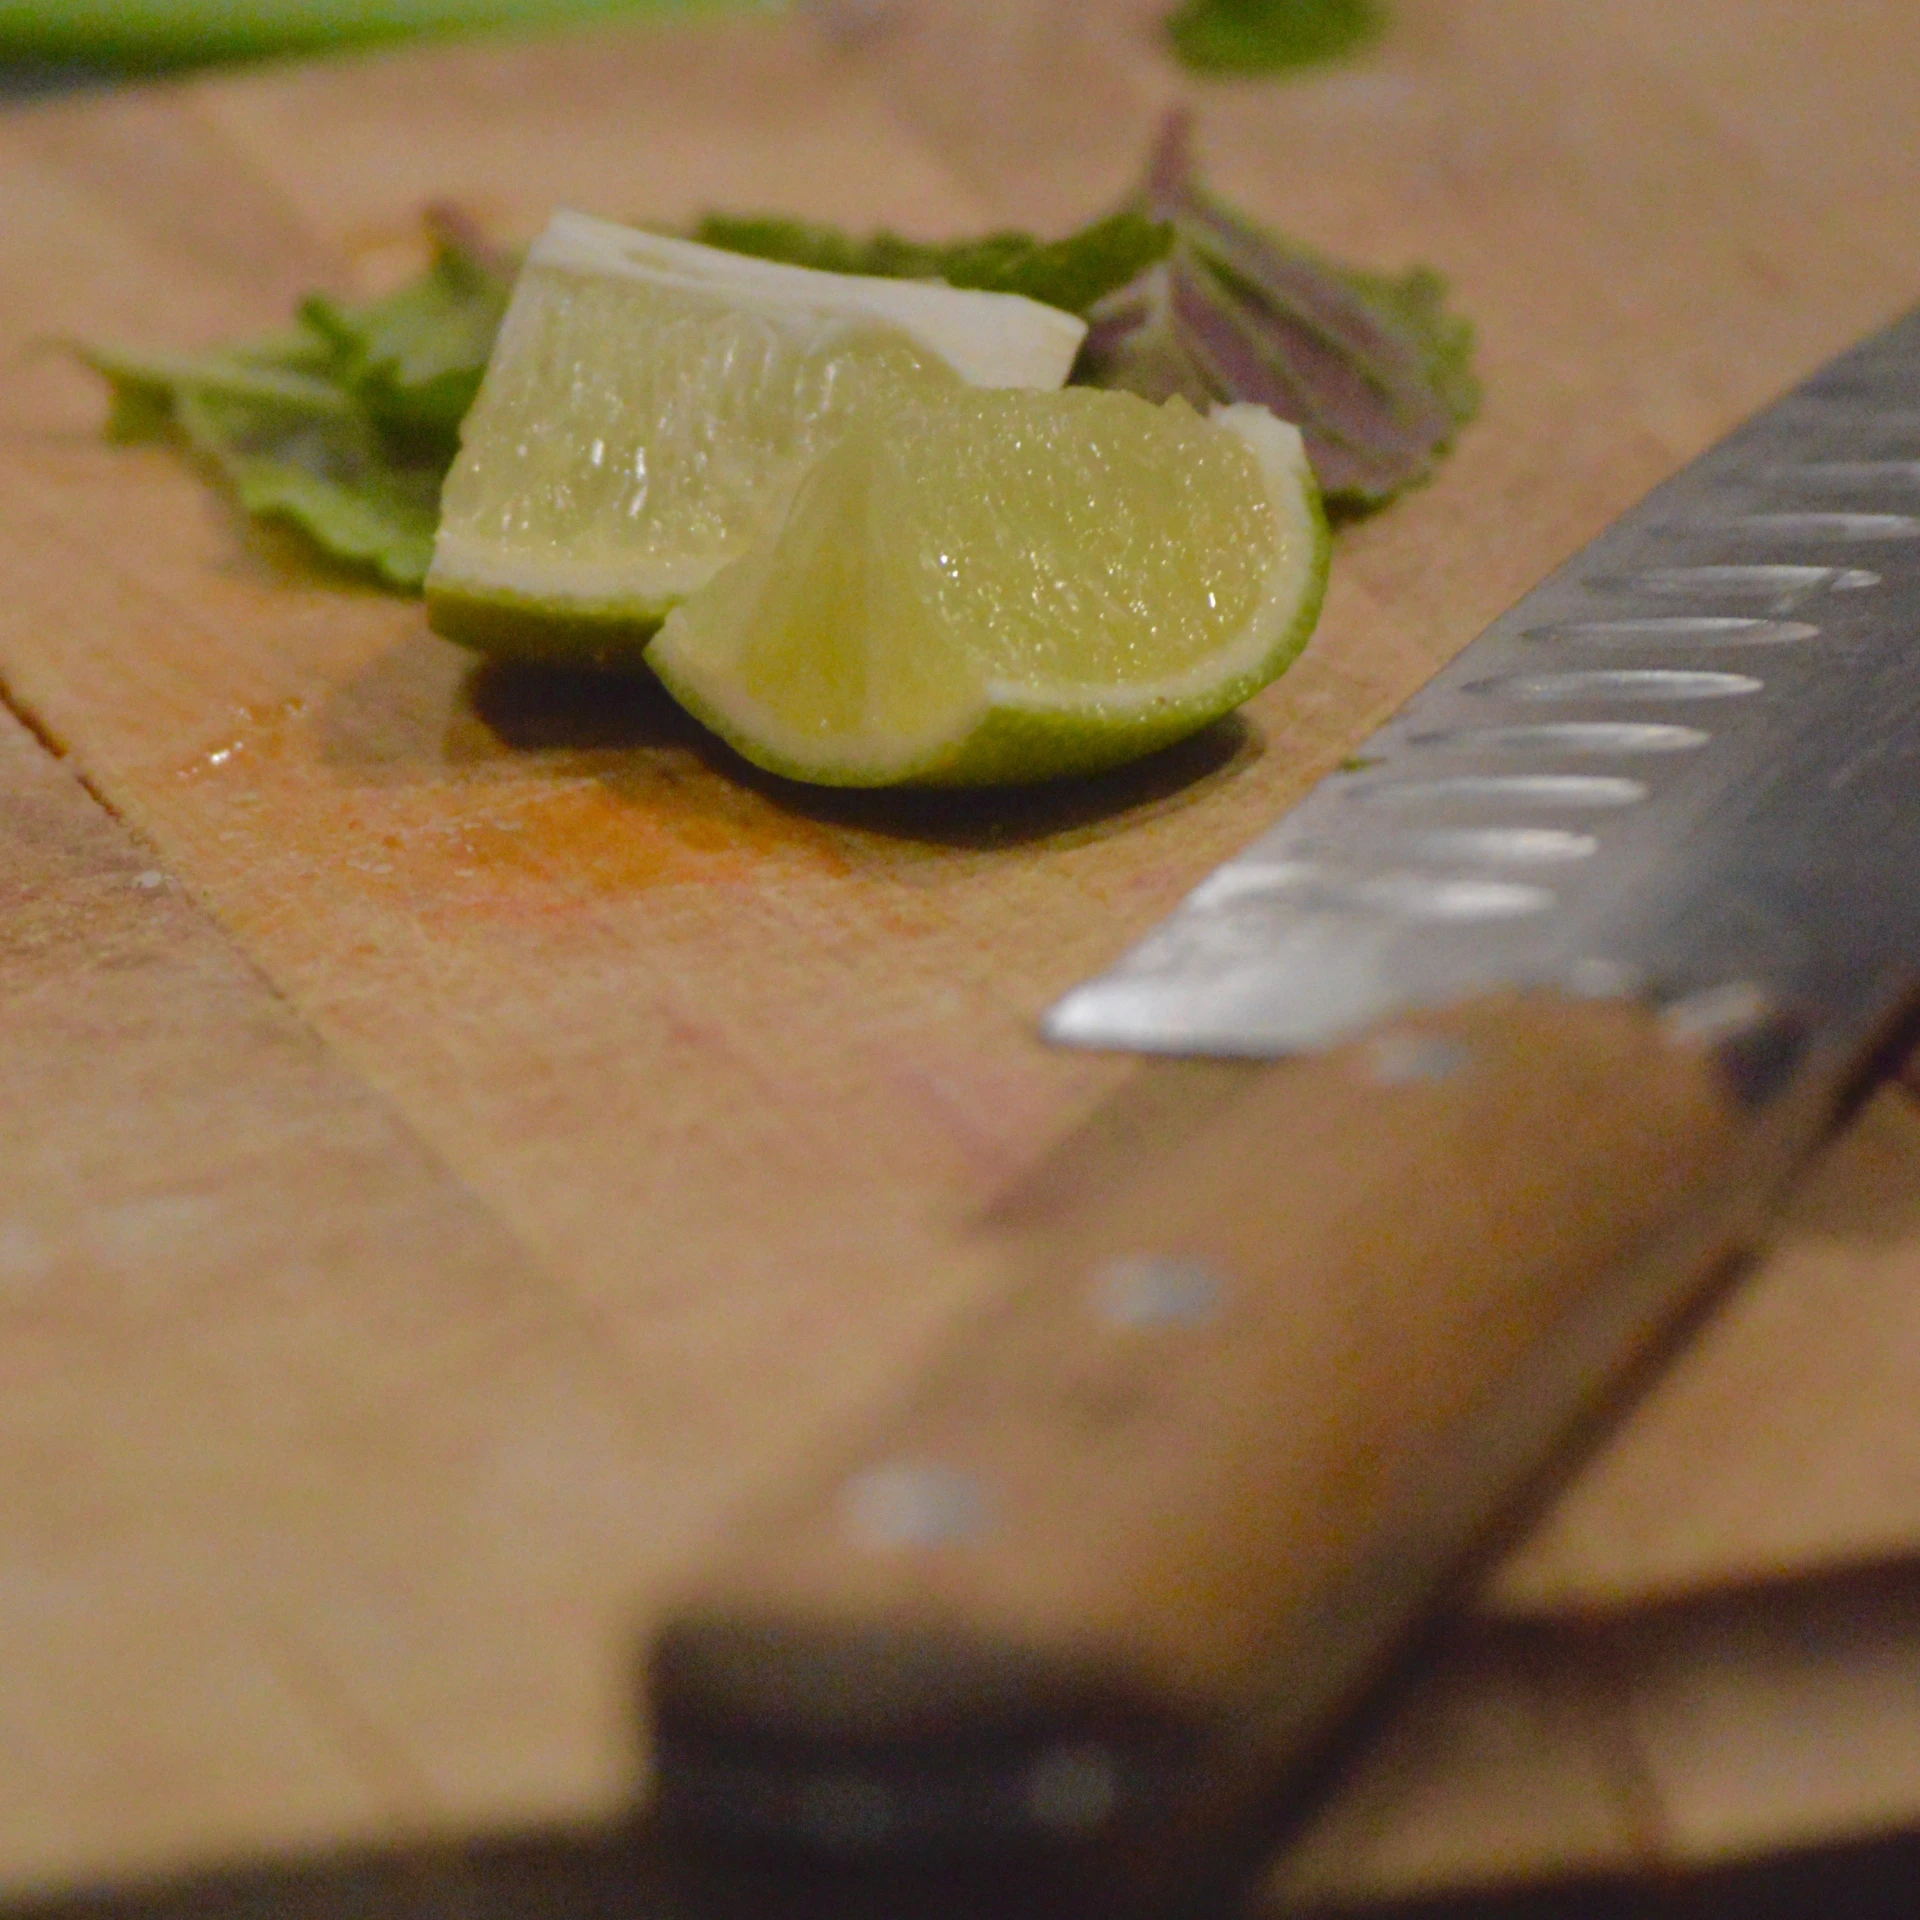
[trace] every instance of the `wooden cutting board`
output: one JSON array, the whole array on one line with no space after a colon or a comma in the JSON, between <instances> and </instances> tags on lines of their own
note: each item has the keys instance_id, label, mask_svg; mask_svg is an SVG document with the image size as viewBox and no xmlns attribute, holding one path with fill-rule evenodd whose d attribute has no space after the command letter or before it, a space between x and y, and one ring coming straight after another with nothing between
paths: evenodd
<instances>
[{"instance_id":1,"label":"wooden cutting board","mask_svg":"<svg viewBox=\"0 0 1920 1920\"><path fill-rule=\"evenodd\" d=\"M1898 0L1819 18L1788 1L1398 0L1394 33L1367 61L1294 83L1191 86L1156 57L1136 5L979 2L865 42L833 42L798 19L612 31L280 69L7 111L0 125L0 680L20 724L0 724L0 1007L0 1894L246 1856L602 1816L634 1792L631 1660L653 1603L746 1494L856 1418L968 1309L967 1224L1128 1082L1128 1063L1043 1049L1035 1018L1304 789L1536 577L1754 406L1920 294L1920 14ZM67 333L192 344L275 323L303 289L371 290L409 267L420 203L452 194L505 236L530 232L556 203L658 221L759 206L931 234L1076 220L1113 202L1166 101L1186 92L1217 185L1280 228L1355 261L1440 265L1480 328L1489 405L1435 485L1341 536L1325 622L1304 659L1236 723L1145 768L1049 795L933 800L812 797L747 774L649 695L485 671L428 633L417 607L332 578L242 527L164 450L105 447L94 383L38 340ZM1272 1881L1276 1912L1573 1872L1673 1867L1920 1819L1912 1658L1920 1508L1920 1109L1890 1086L1812 1176L1777 1250L1501 1570Z\"/></svg>"}]
</instances>

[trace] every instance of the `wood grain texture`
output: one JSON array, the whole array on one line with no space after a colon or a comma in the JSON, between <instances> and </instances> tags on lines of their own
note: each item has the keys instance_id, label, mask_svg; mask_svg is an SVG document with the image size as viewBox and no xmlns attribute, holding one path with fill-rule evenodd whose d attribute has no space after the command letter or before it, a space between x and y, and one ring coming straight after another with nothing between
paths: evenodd
<instances>
[{"instance_id":1,"label":"wood grain texture","mask_svg":"<svg viewBox=\"0 0 1920 1920\"><path fill-rule=\"evenodd\" d=\"M858 1422L977 1300L960 1229L1129 1079L1125 1063L1042 1050L1036 1013L1146 928L1553 563L1751 407L1916 297L1920 18L1892 1L1850 9L1844 34L1782 0L1659 5L1403 0L1376 56L1301 83L1198 88L1200 152L1222 188L1306 240L1383 266L1432 259L1480 326L1490 403L1435 486L1343 535L1321 634L1244 720L1137 774L1013 803L820 801L744 774L652 699L475 670L405 605L321 576L233 521L165 452L102 446L94 385L29 341L72 331L189 344L276 322L299 290L382 285L409 263L419 202L450 192L507 234L530 232L557 201L655 219L754 205L935 233L1104 207L1178 80L1116 4L1086 7L1010 132L954 115L934 45L827 49L790 21L589 34L286 68L26 109L0 117L0 682L130 830L230 985L155 972L161 1004L201 1009L130 1081L111 1079L133 1042L78 964L109 932L82 917L22 1003L55 1051L19 1068L38 1174L6 1202L59 1257L75 1302L123 1277L221 1267L193 1337L78 1313L22 1411L0 1538L30 1568L45 1536L88 1542L87 1602L27 1580L7 1633L36 1686L9 1692L0 1758L0 1887L316 1837L579 1815L626 1791L623 1667L640 1624L740 1499ZM1920 1440L1901 1408L1817 1383L1911 1378L1920 1140L1892 1094L1832 1160L1775 1262L1495 1589L1502 1608L1565 1611L1904 1550L1920 1537ZM1433 1773L1378 1815L1406 1883L1538 1872L1624 1831L1590 1754L1510 1855L1476 1819L1417 1821ZM229 1127L180 1123L213 1050L261 1149L345 1127L353 1176L219 1160ZM197 1139L257 1240L150 1212L134 1260L110 1253L116 1207L177 1191ZM1753 1794L1748 1813L1650 1828L1647 1858L1766 1842L1783 1802ZM284 1311L263 1279L315 1238L342 1251ZM162 1623L134 1602L157 1555L181 1598ZM150 1693L99 1687L161 1646ZM189 1516L180 1528L95 1524L104 1512ZM250 1053L251 1006L291 1037ZM259 1552L215 1550L223 1514Z\"/></svg>"},{"instance_id":2,"label":"wood grain texture","mask_svg":"<svg viewBox=\"0 0 1920 1920\"><path fill-rule=\"evenodd\" d=\"M1345 1765L1338 1787L1267 1876L1264 1910L1278 1920L1361 1914L1381 1904L1535 1884L1542 1889L1595 1880L1644 1889L1649 1912L1675 1897L1675 1870L1763 1859L1772 1851L1912 1830L1920 1776L1914 1690L1920 1631L1920 1580L1905 1566L1722 1593L1675 1608L1651 1607L1569 1623L1494 1621L1461 1628L1421 1667L1385 1723ZM1796 1910L1759 1900L1729 1911Z\"/></svg>"},{"instance_id":3,"label":"wood grain texture","mask_svg":"<svg viewBox=\"0 0 1920 1920\"><path fill-rule=\"evenodd\" d=\"M623 1619L579 1570L619 1558L649 1531L645 1450L599 1357L600 1333L394 1115L339 1064L135 840L10 719L0 720L0 863L6 898L0 1004L7 1039L0 1116L0 1628L9 1676L0 1696L0 1852L8 1885L431 1826L450 1795L605 1797L630 1777ZM433 1756L382 1727L394 1712L439 1723L448 1737ZM415 1657L450 1637L466 1646L459 1664ZM544 1730L571 1719L566 1753Z\"/></svg>"},{"instance_id":4,"label":"wood grain texture","mask_svg":"<svg viewBox=\"0 0 1920 1920\"><path fill-rule=\"evenodd\" d=\"M1821 1565L1874 1566L1914 1552L1913 1505L1920 1478L1920 1297L1916 1297L1913 1250L1920 1237L1920 1102L1892 1087L1881 1093L1802 1184L1782 1223L1775 1256L1723 1302L1708 1336L1683 1351L1527 1542L1499 1569L1484 1602L1508 1614L1591 1613Z\"/></svg>"}]
</instances>

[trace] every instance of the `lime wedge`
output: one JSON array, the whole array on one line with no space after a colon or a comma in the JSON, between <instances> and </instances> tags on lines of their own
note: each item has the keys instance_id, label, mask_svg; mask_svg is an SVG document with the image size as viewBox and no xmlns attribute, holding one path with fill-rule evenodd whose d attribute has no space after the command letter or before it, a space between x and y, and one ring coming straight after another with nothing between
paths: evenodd
<instances>
[{"instance_id":1,"label":"lime wedge","mask_svg":"<svg viewBox=\"0 0 1920 1920\"><path fill-rule=\"evenodd\" d=\"M646 659L679 702L756 765L796 779L829 785L966 784L1035 780L1110 767L1174 741L1235 706L1283 670L1309 637L1325 587L1329 548L1325 518L1298 432L1256 405L1231 405L1204 420L1180 399L1159 407L1128 394L1081 388L1046 394L915 388L857 418L804 477L781 524L668 617Z\"/></svg>"},{"instance_id":2,"label":"lime wedge","mask_svg":"<svg viewBox=\"0 0 1920 1920\"><path fill-rule=\"evenodd\" d=\"M1020 297L795 268L562 212L535 244L521 273L441 500L441 522L426 586L431 622L454 639L527 657L632 666L665 613L781 519L798 479L862 407L888 394L962 386L1058 388L1067 375L1085 327L1074 317Z\"/></svg>"}]
</instances>

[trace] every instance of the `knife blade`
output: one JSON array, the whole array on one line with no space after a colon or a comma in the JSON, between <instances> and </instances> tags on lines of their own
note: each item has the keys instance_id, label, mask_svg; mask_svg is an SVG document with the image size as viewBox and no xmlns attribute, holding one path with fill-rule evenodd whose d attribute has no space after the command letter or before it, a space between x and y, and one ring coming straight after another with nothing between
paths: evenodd
<instances>
[{"instance_id":1,"label":"knife blade","mask_svg":"<svg viewBox=\"0 0 1920 1920\"><path fill-rule=\"evenodd\" d=\"M1112 1894L1156 1898L1244 1835L1349 1716L1474 1556L1759 1237L1770 1203L1911 1005L1920 959L1920 313L1846 353L1647 498L1498 621L1283 821L1206 881L1157 932L1050 1014L1055 1040L1229 1061L1168 1061L1032 1181L979 1239L992 1302L960 1343L858 1442L742 1524L657 1634L650 1681L663 1811L692 1829L797 1842L837 1855L1028 1850L1077 1859Z\"/></svg>"}]
</instances>

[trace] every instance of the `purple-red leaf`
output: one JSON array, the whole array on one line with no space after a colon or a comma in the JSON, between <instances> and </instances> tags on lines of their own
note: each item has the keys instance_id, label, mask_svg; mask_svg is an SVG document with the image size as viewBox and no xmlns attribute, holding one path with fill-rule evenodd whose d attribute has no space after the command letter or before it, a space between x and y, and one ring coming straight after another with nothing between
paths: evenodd
<instances>
[{"instance_id":1,"label":"purple-red leaf","mask_svg":"<svg viewBox=\"0 0 1920 1920\"><path fill-rule=\"evenodd\" d=\"M1177 391L1199 407L1220 401L1253 400L1299 425L1324 492L1334 504L1353 510L1369 509L1424 478L1478 403L1468 324L1444 311L1438 278L1422 268L1398 280L1355 273L1265 232L1206 193L1195 177L1187 116L1170 115L1153 150L1137 200L1142 213L1173 228L1172 251L1094 306L1076 378L1164 399Z\"/></svg>"}]
</instances>

